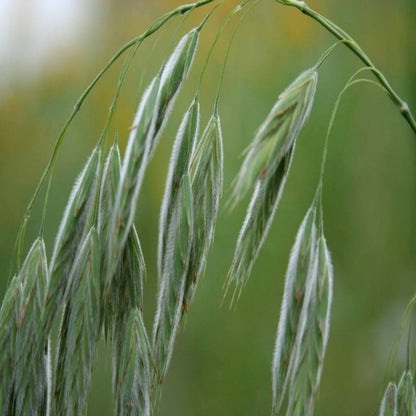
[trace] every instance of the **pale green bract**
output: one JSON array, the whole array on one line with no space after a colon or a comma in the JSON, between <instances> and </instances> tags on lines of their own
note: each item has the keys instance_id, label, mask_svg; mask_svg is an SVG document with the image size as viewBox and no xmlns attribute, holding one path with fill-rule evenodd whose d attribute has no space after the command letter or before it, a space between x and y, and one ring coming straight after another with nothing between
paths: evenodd
<instances>
[{"instance_id":1,"label":"pale green bract","mask_svg":"<svg viewBox=\"0 0 416 416\"><path fill-rule=\"evenodd\" d=\"M178 194L172 211L166 243L169 248L163 261L157 308L154 322L152 343L154 352L156 371L159 384L163 382L172 353L175 339L182 313L185 289L185 280L189 263L189 258L194 230L193 229L193 200L189 176L185 174L178 185Z\"/></svg>"},{"instance_id":2,"label":"pale green bract","mask_svg":"<svg viewBox=\"0 0 416 416\"><path fill-rule=\"evenodd\" d=\"M59 334L59 340L54 371L52 409L52 414L74 416L85 414L90 381L94 361L100 326L100 256L98 235L96 229L92 228L83 241L70 273L71 294L64 308Z\"/></svg>"},{"instance_id":3,"label":"pale green bract","mask_svg":"<svg viewBox=\"0 0 416 416\"><path fill-rule=\"evenodd\" d=\"M43 320L45 327L45 332L48 332L51 328L55 315L63 303L65 296L69 295L69 289L71 285L71 272L74 260L77 256L81 241L89 231L93 224L93 218L97 197L100 162L100 150L97 146L93 151L88 161L76 182L68 201L59 229L55 242L54 248L49 267L49 276L47 288L47 296Z\"/></svg>"},{"instance_id":4,"label":"pale green bract","mask_svg":"<svg viewBox=\"0 0 416 416\"><path fill-rule=\"evenodd\" d=\"M379 416L398 416L397 403L397 386L393 383L389 383L382 400L379 413Z\"/></svg>"},{"instance_id":5,"label":"pale green bract","mask_svg":"<svg viewBox=\"0 0 416 416\"><path fill-rule=\"evenodd\" d=\"M121 416L139 415L142 416L150 416L151 412L150 403L151 381L151 377L149 357L151 353L151 347L149 342L141 313L136 307L129 312L128 319L125 326L116 329L119 334L119 341L115 347L113 387L116 404L116 415Z\"/></svg>"},{"instance_id":6,"label":"pale green bract","mask_svg":"<svg viewBox=\"0 0 416 416\"><path fill-rule=\"evenodd\" d=\"M33 244L28 253L20 271L13 279L6 294L0 313L0 385L1 389L0 402L0 410L2 415L12 414L16 415L45 414L48 402L49 366L48 339L39 332L39 324L42 320L46 295L47 274L48 270L44 242L39 237Z\"/></svg>"},{"instance_id":7,"label":"pale green bract","mask_svg":"<svg viewBox=\"0 0 416 416\"><path fill-rule=\"evenodd\" d=\"M178 192L179 184L184 174L188 173L191 159L195 146L199 130L199 103L197 98L195 98L186 112L179 128L174 144L165 187L165 191L162 203L160 216L159 229L158 262L159 277L162 272L162 265L166 256L166 243L168 231L168 227L172 214L172 208L175 203Z\"/></svg>"},{"instance_id":8,"label":"pale green bract","mask_svg":"<svg viewBox=\"0 0 416 416\"><path fill-rule=\"evenodd\" d=\"M185 289L185 299L184 310L187 311L188 306L192 300L198 280L203 274L209 249L213 240L219 205L219 201L222 194L223 184L223 139L219 114L215 113L210 117L196 149L191 165L191 175L193 199L194 225L194 237L192 243L190 257L190 262L187 273Z\"/></svg>"}]
</instances>

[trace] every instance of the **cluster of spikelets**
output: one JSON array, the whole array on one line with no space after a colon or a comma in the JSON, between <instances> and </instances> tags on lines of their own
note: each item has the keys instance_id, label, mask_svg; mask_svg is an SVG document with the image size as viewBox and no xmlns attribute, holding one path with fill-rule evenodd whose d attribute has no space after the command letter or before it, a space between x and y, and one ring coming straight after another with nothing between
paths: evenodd
<instances>
[{"instance_id":1,"label":"cluster of spikelets","mask_svg":"<svg viewBox=\"0 0 416 416\"><path fill-rule=\"evenodd\" d=\"M163 379L172 350L177 327L191 299L198 280L204 269L206 255L212 239L222 185L222 137L218 114L214 114L199 139L199 105L196 98L185 115L176 139L162 208L159 252L160 292L152 339L148 336L142 316L143 282L146 271L138 235L133 223L139 193L146 169L176 96L188 74L196 51L201 25L184 36L143 94L134 122L123 161L116 142L111 146L104 164L99 145L94 149L76 183L68 201L56 239L52 256L48 266L43 241L38 238L33 244L18 274L14 276L6 294L0 314L1 415L54 414L80 415L85 413L88 389L93 366L97 342L103 333L113 347L114 372L113 383L117 415L129 414L150 415L153 382ZM59 316L58 337L52 336Z\"/></svg>"},{"instance_id":2,"label":"cluster of spikelets","mask_svg":"<svg viewBox=\"0 0 416 416\"><path fill-rule=\"evenodd\" d=\"M123 161L116 140L103 158L100 142L93 150L72 191L61 222L49 265L43 240L36 238L17 274L12 279L0 311L0 414L5 415L85 415L97 343L102 335L113 348L113 387L116 415L150 415L155 391L166 375L179 325L192 300L197 284L204 272L208 251L213 239L223 181L222 133L217 105L201 135L199 127L200 110L197 93L184 115L175 139L161 208L158 245L158 299L152 334L148 335L142 316L143 290L146 268L134 219L141 187L147 168L176 97L190 70L204 22L183 37L144 92L134 119ZM289 259L272 366L273 416L312 416L318 392L328 340L333 279L331 259L324 234L322 212L322 185L320 181L315 197L300 226ZM237 242L234 256L227 280L227 287L234 284L234 295L240 295L269 230L282 195L293 157L298 136L310 114L318 81L317 66L305 71L285 89L256 133L234 182L230 205L234 206L252 189L252 195ZM390 383L381 403L380 416L416 415L416 401L412 374L407 370L398 384Z\"/></svg>"},{"instance_id":3,"label":"cluster of spikelets","mask_svg":"<svg viewBox=\"0 0 416 416\"><path fill-rule=\"evenodd\" d=\"M392 382L388 385L384 395L382 401L379 413L379 416L411 416L416 415L416 393L414 387L414 377L411 372L412 371L406 370L402 375L398 384Z\"/></svg>"}]
</instances>

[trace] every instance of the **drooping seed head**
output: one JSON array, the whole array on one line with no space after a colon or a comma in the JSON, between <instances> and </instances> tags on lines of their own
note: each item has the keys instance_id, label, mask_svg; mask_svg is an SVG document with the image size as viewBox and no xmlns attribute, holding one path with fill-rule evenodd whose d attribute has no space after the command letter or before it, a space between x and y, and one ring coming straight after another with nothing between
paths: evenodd
<instances>
[{"instance_id":1,"label":"drooping seed head","mask_svg":"<svg viewBox=\"0 0 416 416\"><path fill-rule=\"evenodd\" d=\"M193 201L189 176L185 175L179 184L178 195L173 210L169 226L169 231L166 243L167 250L162 267L162 273L158 297L158 304L154 322L152 344L153 346L157 378L163 381L172 353L177 331L182 314L184 297L185 284L193 235Z\"/></svg>"},{"instance_id":2,"label":"drooping seed head","mask_svg":"<svg viewBox=\"0 0 416 416\"><path fill-rule=\"evenodd\" d=\"M318 239L312 265L309 269L305 283L305 293L302 304L302 308L296 332L296 337L292 349L285 382L288 386L282 391L287 394L287 415L298 416L312 416L315 403L317 397L329 333L330 315L330 310L332 299L332 286L333 276L331 260L324 236L320 235Z\"/></svg>"},{"instance_id":3,"label":"drooping seed head","mask_svg":"<svg viewBox=\"0 0 416 416\"><path fill-rule=\"evenodd\" d=\"M100 191L100 196L98 218L98 230L102 239L103 239L102 244L105 248L108 237L108 229L110 225L112 210L115 202L116 194L120 179L121 160L119 148L117 143L114 143L110 149L103 168Z\"/></svg>"},{"instance_id":4,"label":"drooping seed head","mask_svg":"<svg viewBox=\"0 0 416 416\"><path fill-rule=\"evenodd\" d=\"M266 119L260 127L248 151L239 173L235 181L231 199L232 206L238 202L251 186L256 185L238 238L233 261L228 276L227 289L233 281L236 286L235 292L240 293L250 274L252 268L269 230L282 195L292 160L297 137L300 130L306 122L311 110L315 92L317 79L317 73L315 69L310 69L301 74L279 97Z\"/></svg>"},{"instance_id":5,"label":"drooping seed head","mask_svg":"<svg viewBox=\"0 0 416 416\"><path fill-rule=\"evenodd\" d=\"M409 370L404 372L398 385L397 392L397 407L398 415L402 416L412 416L416 415L416 398L415 391L413 383L413 375Z\"/></svg>"},{"instance_id":6,"label":"drooping seed head","mask_svg":"<svg viewBox=\"0 0 416 416\"><path fill-rule=\"evenodd\" d=\"M288 383L290 376L288 372L290 363L294 360L295 353L294 349L296 338L302 336L302 329L304 325L301 321L301 314L305 298L307 277L311 276L310 280L316 279L316 228L315 222L316 214L316 205L313 205L308 211L298 231L295 242L290 255L289 263L285 279L285 284L273 360L272 370L273 392L273 410L274 414L279 414L280 409L284 401Z\"/></svg>"},{"instance_id":7,"label":"drooping seed head","mask_svg":"<svg viewBox=\"0 0 416 416\"><path fill-rule=\"evenodd\" d=\"M162 266L166 253L166 241L168 233L168 227L177 196L179 185L183 176L188 174L191 156L194 150L196 139L198 134L199 124L199 104L197 99L195 98L184 116L178 131L173 147L165 189L161 210L159 226L158 265L160 275L162 270Z\"/></svg>"},{"instance_id":8,"label":"drooping seed head","mask_svg":"<svg viewBox=\"0 0 416 416\"><path fill-rule=\"evenodd\" d=\"M121 177L112 218L112 223L107 257L108 261L105 272L106 278L105 292L108 291L111 278L117 263L117 253L121 252L126 242L129 231L133 223L136 211L136 205L141 186L147 166L157 144L158 139L169 114L169 111L180 88L187 76L193 61L199 36L199 30L193 29L182 38L173 52L147 90L140 104L128 142L126 153L123 161Z\"/></svg>"},{"instance_id":9,"label":"drooping seed head","mask_svg":"<svg viewBox=\"0 0 416 416\"><path fill-rule=\"evenodd\" d=\"M194 206L194 237L191 251L185 290L185 297L186 305L190 304L198 281L204 270L208 251L213 239L217 217L220 197L222 192L223 180L223 143L220 119L218 114L214 114L210 119L203 133L192 161L191 171L192 179L192 187Z\"/></svg>"},{"instance_id":10,"label":"drooping seed head","mask_svg":"<svg viewBox=\"0 0 416 416\"><path fill-rule=\"evenodd\" d=\"M188 75L193 62L199 38L199 32L198 28L194 28L184 36L182 38L164 66L161 75L161 79L158 98L159 106L156 118L155 131L159 132L163 126L170 108L173 105L174 99L179 89ZM150 153L154 151L155 141L154 139L150 149Z\"/></svg>"},{"instance_id":11,"label":"drooping seed head","mask_svg":"<svg viewBox=\"0 0 416 416\"><path fill-rule=\"evenodd\" d=\"M383 397L380 408L379 416L398 416L398 407L397 386L393 383L389 383Z\"/></svg>"},{"instance_id":12,"label":"drooping seed head","mask_svg":"<svg viewBox=\"0 0 416 416\"><path fill-rule=\"evenodd\" d=\"M90 381L100 329L100 261L99 242L97 230L93 227L86 236L81 245L71 271L71 295L68 299L64 309L60 331L55 372L55 385L52 393L54 397L52 410L52 414L63 414L71 416L85 414Z\"/></svg>"},{"instance_id":13,"label":"drooping seed head","mask_svg":"<svg viewBox=\"0 0 416 416\"><path fill-rule=\"evenodd\" d=\"M149 358L151 354L151 349L142 315L139 309L135 308L130 311L126 325L116 328L117 336L119 340L114 349L113 378L113 390L115 398L116 410L116 414L120 416L139 415L146 416L150 416L150 398L151 382Z\"/></svg>"},{"instance_id":14,"label":"drooping seed head","mask_svg":"<svg viewBox=\"0 0 416 416\"><path fill-rule=\"evenodd\" d=\"M43 413L46 409L48 376L46 369L45 349L47 344L47 335L39 329L43 314L46 295L47 273L48 273L45 246L42 238L37 238L28 253L20 271L14 278L7 292L0 314L0 385L1 389L0 408L2 414L9 414L10 410L9 406L13 406L13 414Z\"/></svg>"},{"instance_id":15,"label":"drooping seed head","mask_svg":"<svg viewBox=\"0 0 416 416\"><path fill-rule=\"evenodd\" d=\"M92 225L93 215L95 211L96 195L98 188L98 182L100 159L100 150L97 146L91 155L79 177L72 191L64 212L56 239L52 256L49 268L49 277L45 310L45 316L43 319L47 333L50 328L58 307L62 302L64 296L67 291L70 284L70 273L81 242Z\"/></svg>"},{"instance_id":16,"label":"drooping seed head","mask_svg":"<svg viewBox=\"0 0 416 416\"><path fill-rule=\"evenodd\" d=\"M246 156L234 184L231 204L235 205L259 179L266 181L272 176L283 158L291 152L299 132L306 122L309 116L314 98L318 76L315 69L309 69L301 74L280 96L263 123L259 128L252 142L246 151Z\"/></svg>"},{"instance_id":17,"label":"drooping seed head","mask_svg":"<svg viewBox=\"0 0 416 416\"><path fill-rule=\"evenodd\" d=\"M102 318L106 336L113 336L115 328L124 325L132 308L142 308L143 300L143 280L145 279L146 269L143 255L140 243L135 226L133 225L114 274L111 280L109 293L101 301L102 305ZM120 178L120 157L117 143L114 143L109 152L103 171L100 196L100 206L98 218L98 226L100 231L102 252L101 255L101 266L103 269L106 265L106 250L108 239L108 229L110 225L111 216L116 196L116 192ZM104 286L104 280L101 283L102 293ZM101 273L102 278L105 274Z\"/></svg>"}]
</instances>

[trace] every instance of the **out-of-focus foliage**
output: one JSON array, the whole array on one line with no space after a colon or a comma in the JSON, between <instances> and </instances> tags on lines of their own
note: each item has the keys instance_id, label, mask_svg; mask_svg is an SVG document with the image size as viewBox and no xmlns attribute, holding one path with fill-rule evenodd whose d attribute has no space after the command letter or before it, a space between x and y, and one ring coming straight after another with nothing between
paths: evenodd
<instances>
[{"instance_id":1,"label":"out-of-focus foliage","mask_svg":"<svg viewBox=\"0 0 416 416\"><path fill-rule=\"evenodd\" d=\"M416 145L414 135L381 90L369 86L353 87L343 98L330 142L328 163L324 186L326 237L332 253L335 274L332 325L316 411L321 416L369 415L374 411L379 401L387 358L403 312L415 289L416 255ZM341 46L321 69L315 104L309 122L299 136L290 176L272 229L235 312L220 306L223 286L248 198L230 215L221 206L213 248L209 254L207 270L190 308L184 329L180 331L157 414L188 416L269 414L271 399L270 368L288 255L297 229L313 195L318 179L320 155L330 112L337 95L350 75L360 66L356 58ZM0 294L4 293L19 221L49 156L53 142L79 94L120 45L143 30L163 12L180 4L181 0L147 1L91 1L98 13L86 39L71 50L62 50L36 79L10 81L0 97L0 263L1 267ZM226 194L242 160L239 156L281 91L296 75L313 64L333 39L304 15L271 1L264 1L249 14L240 29L232 49L220 105L224 140L225 188ZM324 0L310 0L310 4L350 32L385 73L414 111L416 107L416 62L414 34L416 8L413 0L352 0L347 3ZM145 287L144 315L149 329L155 305L158 216L172 143L182 113L195 89L198 75L210 44L224 17L237 2L229 0L213 17L203 34L190 81L180 97L146 177L137 212L137 227L149 271ZM72 183L101 132L116 85L119 63L103 80L89 98L67 136L53 181L46 232L46 247L49 257L60 217ZM138 98L166 54L177 20L142 46L123 92L117 114L120 148L124 148ZM103 346L94 376L89 415L112 415L110 356ZM203 126L212 110L212 100L230 33L228 29L214 52L202 90L201 113ZM28 245L38 231L41 207L38 203L28 231ZM200 9L185 23L186 27L198 23L204 14ZM25 53L23 45L16 45L14 55Z\"/></svg>"}]
</instances>

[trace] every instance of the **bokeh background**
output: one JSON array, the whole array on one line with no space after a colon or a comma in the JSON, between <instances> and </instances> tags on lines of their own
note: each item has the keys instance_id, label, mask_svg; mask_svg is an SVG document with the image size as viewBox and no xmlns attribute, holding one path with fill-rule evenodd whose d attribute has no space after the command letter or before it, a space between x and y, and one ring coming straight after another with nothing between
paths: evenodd
<instances>
[{"instance_id":1,"label":"bokeh background","mask_svg":"<svg viewBox=\"0 0 416 416\"><path fill-rule=\"evenodd\" d=\"M376 413L388 360L405 307L414 293L416 277L416 138L382 90L364 84L345 93L331 136L324 190L325 230L333 258L335 278L331 333L316 414L323 416L362 416ZM317 183L323 141L333 103L348 78L361 64L346 48L340 47L321 68L317 96L310 120L300 135L290 176L274 224L236 311L220 306L224 282L248 199L228 215L223 202L206 273L178 338L170 370L155 414L169 416L205 415L247 416L271 414L271 380L270 369L288 255L298 227L310 203ZM80 93L121 45L145 29L160 14L180 4L181 0L40 0L36 2L0 0L0 295L4 296L18 225L52 150L53 143ZM295 10L264 0L244 20L232 48L220 104L225 148L225 199L240 162L239 156L280 93L299 73L314 64L322 52L334 41L321 27ZM416 3L412 0L350 0L346 2L310 0L310 5L328 16L354 36L416 112ZM150 165L139 202L137 224L149 272L146 284L145 318L150 330L156 297L156 252L158 216L172 143L181 114L189 103L210 44L227 13L237 2L228 0L216 12L203 33L191 77L179 97L156 154ZM93 91L66 137L58 162L48 212L46 239L49 254L72 183L85 162L104 125L121 66L121 59ZM116 116L122 149L141 93L160 64L180 20L174 21L142 45L124 87ZM111 382L111 362L108 349L101 344L93 380L88 415L112 415ZM220 41L209 64L202 92L202 124L208 120L232 24ZM28 244L37 235L42 204L38 202L28 230ZM197 24L207 11L205 7L186 21L182 31ZM405 356L399 355L398 369L405 366Z\"/></svg>"}]
</instances>

